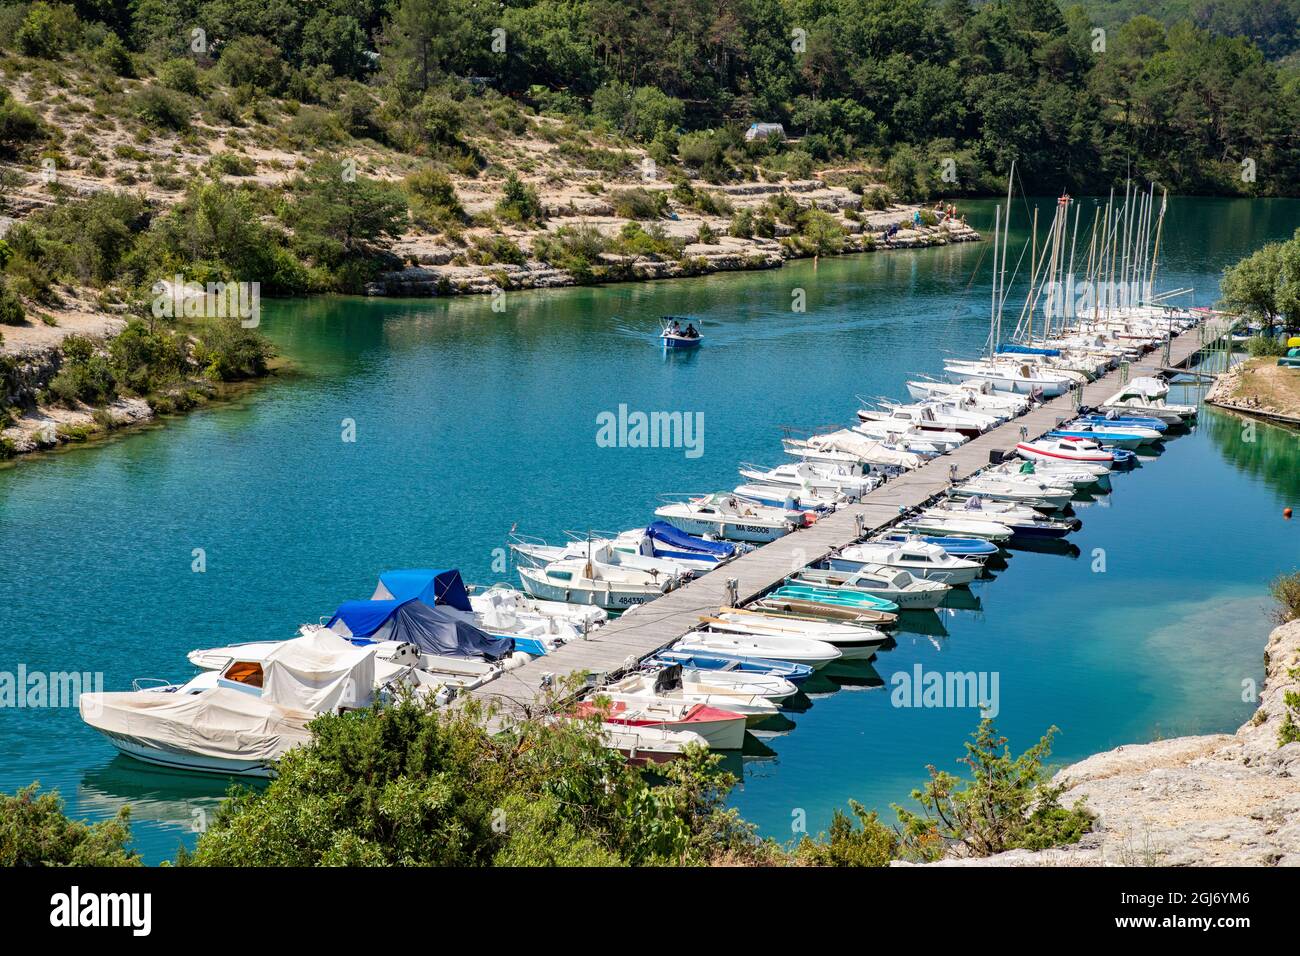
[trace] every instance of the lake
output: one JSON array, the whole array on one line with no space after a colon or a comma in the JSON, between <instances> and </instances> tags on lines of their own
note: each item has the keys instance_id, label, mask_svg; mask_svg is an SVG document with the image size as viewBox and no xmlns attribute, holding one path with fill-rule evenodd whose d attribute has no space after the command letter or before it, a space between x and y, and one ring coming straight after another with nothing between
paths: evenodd
<instances>
[{"instance_id":1,"label":"lake","mask_svg":"<svg viewBox=\"0 0 1300 956\"><path fill-rule=\"evenodd\" d=\"M979 351L988 330L989 242L793 263L779 270L666 282L508 294L499 313L489 299L371 300L338 297L264 303L263 328L296 370L243 399L94 447L41 456L0 471L0 671L101 671L105 689L128 689L134 677L182 679L192 673L184 652L197 647L292 635L299 624L328 615L342 600L367 597L385 568L456 566L475 584L517 578L500 563L510 530L558 540L565 531L620 530L648 523L659 495L732 488L738 462L780 463L782 430L852 422L858 397L903 396L906 378L941 372L946 355ZM745 816L780 841L823 828L850 797L886 813L924 779L927 763L951 770L979 716L974 709L892 707L891 676L914 669L996 673L1000 695L997 725L1018 751L1058 725L1054 760L1069 761L1125 742L1233 729L1251 714L1269 620L1268 580L1297 564L1297 528L1280 511L1300 503L1300 447L1293 433L1205 411L1197 427L1134 472L1116 476L1113 494L1075 505L1083 524L1070 554L1015 552L993 578L972 587L974 610L946 611L929 633L909 632L838 693L814 696L789 733L764 740L773 755L744 761L733 801ZM173 857L218 805L224 781L157 770L120 756L70 708L0 708L0 791L37 781L62 793L72 814L100 819L131 803L136 844L150 863ZM1300 201L1171 199L1158 284L1195 289L1186 304L1212 304L1222 269L1267 241L1290 237L1300 220ZM599 447L596 416L619 409L702 413L701 454L685 449ZM696 354L664 355L653 339L662 314L692 315L706 338ZM964 206L974 226L991 230L991 203Z\"/></svg>"}]
</instances>

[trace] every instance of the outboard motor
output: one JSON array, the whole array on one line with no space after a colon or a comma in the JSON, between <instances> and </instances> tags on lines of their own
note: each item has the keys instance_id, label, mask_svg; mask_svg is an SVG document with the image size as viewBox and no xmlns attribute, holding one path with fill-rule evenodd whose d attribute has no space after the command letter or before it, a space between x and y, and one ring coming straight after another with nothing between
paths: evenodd
<instances>
[{"instance_id":1,"label":"outboard motor","mask_svg":"<svg viewBox=\"0 0 1300 956\"><path fill-rule=\"evenodd\" d=\"M682 665L678 663L665 667L656 674L654 685L654 694L660 694L682 687Z\"/></svg>"}]
</instances>

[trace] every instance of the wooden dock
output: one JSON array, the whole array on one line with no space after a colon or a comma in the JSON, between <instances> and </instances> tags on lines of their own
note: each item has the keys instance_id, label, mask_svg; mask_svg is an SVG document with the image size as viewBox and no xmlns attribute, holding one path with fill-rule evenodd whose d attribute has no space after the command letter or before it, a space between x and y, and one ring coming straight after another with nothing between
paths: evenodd
<instances>
[{"instance_id":1,"label":"wooden dock","mask_svg":"<svg viewBox=\"0 0 1300 956\"><path fill-rule=\"evenodd\" d=\"M954 478L961 481L988 466L993 450L1011 451L1019 440L1034 440L1073 416L1077 405L1098 405L1130 379L1179 368L1222 331L1217 329L1202 336L1195 327L1172 340L1168 356L1158 347L1144 360L1113 371L1083 387L1081 399L1076 392L1052 400L907 473L890 480L856 503L843 507L812 525L766 544L592 632L590 638L566 644L553 653L504 674L471 694L485 704L494 703L502 715L529 711L549 675L558 678L576 672L607 674L626 669L669 645L700 624L700 618L727 603L727 580L736 579L738 603L743 605L779 584L786 576L867 535L875 533L946 490Z\"/></svg>"}]
</instances>

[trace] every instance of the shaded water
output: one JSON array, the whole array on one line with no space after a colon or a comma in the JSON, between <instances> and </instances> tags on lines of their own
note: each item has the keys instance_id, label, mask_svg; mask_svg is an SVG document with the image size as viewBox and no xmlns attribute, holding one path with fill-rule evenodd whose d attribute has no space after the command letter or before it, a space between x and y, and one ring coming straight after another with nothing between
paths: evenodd
<instances>
[{"instance_id":1,"label":"shaded water","mask_svg":"<svg viewBox=\"0 0 1300 956\"><path fill-rule=\"evenodd\" d=\"M106 689L126 689L134 676L185 678L189 648L291 634L348 598L366 597L386 567L452 565L478 584L509 577L493 568L510 528L557 539L566 528L620 530L649 521L658 494L731 488L737 462L779 463L781 427L850 422L856 396L902 395L906 378L941 371L944 355L980 349L987 333L988 260L971 279L988 243L791 264L781 270L680 281L508 295L502 315L486 299L375 301L341 298L269 303L264 328L300 371L234 405L202 412L102 447L46 456L0 472L0 671L102 670ZM1280 510L1300 498L1295 435L1264 426L1246 443L1236 419L1208 412L1196 432L1171 442L1158 460L1116 480L1114 495L1079 505L1081 557L1017 552L994 580L975 585L979 609L947 613L927 634L905 633L855 688L815 698L789 734L767 740L774 758L747 762L733 802L766 833L786 840L797 809L815 832L851 797L884 810L922 780L927 762L951 767L976 711L895 708L882 681L911 667L998 672L1002 729L1021 748L1052 724L1061 726L1056 755L1065 761L1130 740L1234 728L1251 712L1241 681L1261 678L1268 578L1296 563L1296 524L1282 522ZM156 770L120 757L70 709L0 709L0 790L37 780L62 791L74 814L101 817L131 802L137 843L151 862L171 856L220 798L222 782ZM1195 285L1197 304L1213 302L1221 267L1296 228L1300 205L1293 201L1180 200L1171 203L1161 285ZM633 410L703 412L704 450L598 448L595 417L622 404ZM695 355L663 355L653 344L659 314L701 318L706 343ZM986 227L992 207L972 203L972 224ZM795 289L806 292L807 313L790 311ZM1096 548L1105 549L1105 573L1093 573ZM341 441L347 419L355 422L356 442ZM207 571L190 570L201 547Z\"/></svg>"}]
</instances>

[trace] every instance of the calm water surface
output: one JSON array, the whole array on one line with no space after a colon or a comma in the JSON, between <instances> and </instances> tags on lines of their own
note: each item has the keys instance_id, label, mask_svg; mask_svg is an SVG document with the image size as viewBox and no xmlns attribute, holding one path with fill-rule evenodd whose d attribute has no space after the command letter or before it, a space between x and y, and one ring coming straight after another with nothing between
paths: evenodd
<instances>
[{"instance_id":1,"label":"calm water surface","mask_svg":"<svg viewBox=\"0 0 1300 956\"><path fill-rule=\"evenodd\" d=\"M780 463L780 428L850 422L857 396L901 395L908 376L940 372L945 355L978 350L987 332L988 243L794 264L778 271L596 289L510 294L501 315L485 299L397 301L333 299L275 303L265 310L264 329L300 370L237 405L209 410L106 445L33 459L0 473L0 670L102 671L107 689L126 689L134 676L185 678L189 648L291 634L346 599L367 597L383 568L452 565L479 584L501 579L492 564L511 528L556 539L567 529L625 529L648 521L659 494L731 488L737 462ZM815 832L851 797L886 812L923 779L925 764L953 767L976 711L891 707L889 677L912 668L997 672L1001 730L1021 749L1052 725L1060 726L1055 758L1066 761L1128 741L1232 729L1251 712L1242 684L1261 678L1269 578L1297 564L1297 525L1280 519L1283 506L1300 504L1300 456L1294 434L1261 426L1251 443L1232 417L1205 412L1197 429L1115 484L1114 495L1079 503L1078 555L1018 552L973 591L971 606L899 635L898 646L793 717L792 732L765 740L773 755L745 761L733 802L766 833L787 840L801 814ZM62 793L74 814L100 819L131 803L137 844L152 863L170 857L221 797L222 781L159 771L119 756L70 709L0 709L0 791L37 781ZM1195 303L1212 303L1223 266L1300 226L1300 202L1173 201L1162 259L1162 287L1195 286ZM704 412L704 455L689 460L681 449L608 449L595 445L596 416L623 403L633 410ZM664 356L652 344L657 315L698 316L707 342L696 355ZM971 205L977 228L991 221L991 206ZM805 290L807 313L791 312L793 290ZM206 573L190 570L197 548L205 550ZM350 418L357 441L341 440Z\"/></svg>"}]
</instances>

